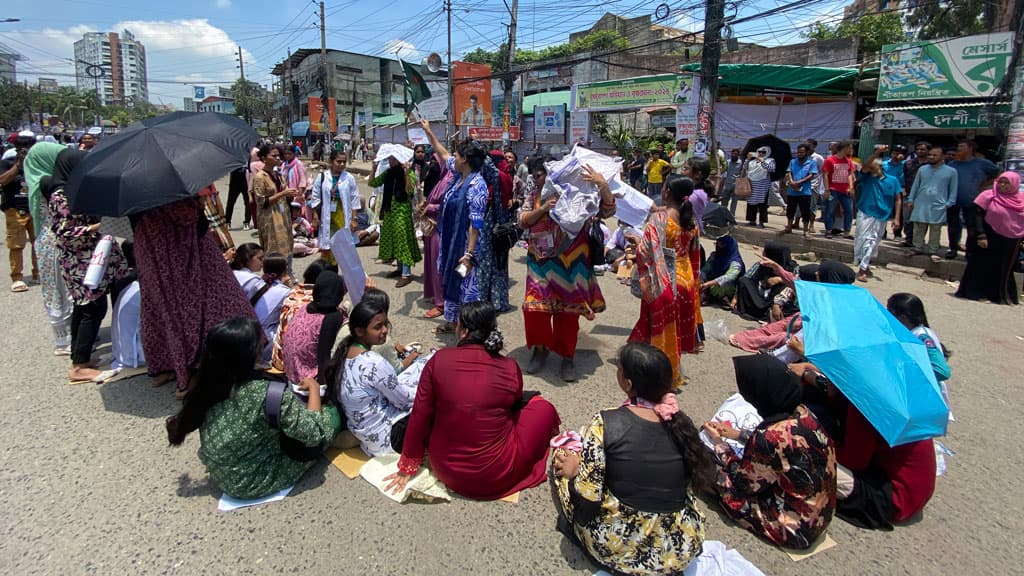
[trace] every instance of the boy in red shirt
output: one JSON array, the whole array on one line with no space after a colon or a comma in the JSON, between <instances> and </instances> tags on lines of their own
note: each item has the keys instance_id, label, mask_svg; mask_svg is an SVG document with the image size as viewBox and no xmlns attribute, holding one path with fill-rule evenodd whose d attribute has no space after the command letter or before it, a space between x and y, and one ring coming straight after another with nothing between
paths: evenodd
<instances>
[{"instance_id":1,"label":"boy in red shirt","mask_svg":"<svg viewBox=\"0 0 1024 576\"><path fill-rule=\"evenodd\" d=\"M825 192L823 196L823 204L825 231L825 238L831 238L836 229L834 225L834 213L837 202L841 205L843 213L843 235L849 239L852 225L853 213L853 184L854 166L849 156L852 146L849 141L842 141L837 144L832 155L826 158L822 169L822 175L825 185Z\"/></svg>"}]
</instances>

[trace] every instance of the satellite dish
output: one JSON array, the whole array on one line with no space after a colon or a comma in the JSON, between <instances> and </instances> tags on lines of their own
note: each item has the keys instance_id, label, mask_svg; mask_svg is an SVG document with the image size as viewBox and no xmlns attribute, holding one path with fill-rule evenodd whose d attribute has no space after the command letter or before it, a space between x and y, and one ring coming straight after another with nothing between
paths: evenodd
<instances>
[{"instance_id":1,"label":"satellite dish","mask_svg":"<svg viewBox=\"0 0 1024 576\"><path fill-rule=\"evenodd\" d=\"M425 63L428 69L432 73L436 73L441 70L442 64L441 56L437 53L430 53L426 59Z\"/></svg>"}]
</instances>

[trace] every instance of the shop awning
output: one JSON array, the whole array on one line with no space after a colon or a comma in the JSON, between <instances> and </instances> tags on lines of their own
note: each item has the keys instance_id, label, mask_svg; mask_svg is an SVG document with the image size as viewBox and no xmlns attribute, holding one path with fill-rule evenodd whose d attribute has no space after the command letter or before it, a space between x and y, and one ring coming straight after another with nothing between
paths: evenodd
<instances>
[{"instance_id":1,"label":"shop awning","mask_svg":"<svg viewBox=\"0 0 1024 576\"><path fill-rule=\"evenodd\" d=\"M724 87L771 90L786 92L830 94L847 94L854 92L854 85L860 74L859 70L854 68L837 68L760 64L724 64L719 67L719 86ZM680 69L685 72L699 72L702 65L695 63L682 65Z\"/></svg>"},{"instance_id":2,"label":"shop awning","mask_svg":"<svg viewBox=\"0 0 1024 576\"><path fill-rule=\"evenodd\" d=\"M538 93L527 96L523 99L522 111L524 115L532 115L535 106L556 106L561 104L565 105L567 110L569 109L571 96L571 90L563 90L559 91Z\"/></svg>"},{"instance_id":3,"label":"shop awning","mask_svg":"<svg viewBox=\"0 0 1024 576\"><path fill-rule=\"evenodd\" d=\"M985 102L961 102L940 104L874 108L872 125L877 130L939 130L962 129L988 129L1010 115L1010 102L1000 102L993 105Z\"/></svg>"}]
</instances>

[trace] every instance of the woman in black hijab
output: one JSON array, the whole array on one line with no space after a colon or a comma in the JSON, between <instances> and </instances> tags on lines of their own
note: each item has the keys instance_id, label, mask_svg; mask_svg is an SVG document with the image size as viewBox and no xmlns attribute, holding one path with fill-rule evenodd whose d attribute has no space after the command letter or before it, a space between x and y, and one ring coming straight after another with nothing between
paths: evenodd
<instances>
[{"instance_id":1,"label":"woman in black hijab","mask_svg":"<svg viewBox=\"0 0 1024 576\"><path fill-rule=\"evenodd\" d=\"M716 484L725 511L741 526L779 546L798 549L808 549L828 527L836 506L836 461L834 445L812 412L801 403L802 387L799 378L777 359L766 355L737 357L733 359L738 389L745 400L754 406L762 420L753 430L738 430L726 422L708 422L705 427L721 465ZM744 447L739 455L732 442Z\"/></svg>"},{"instance_id":2,"label":"woman in black hijab","mask_svg":"<svg viewBox=\"0 0 1024 576\"><path fill-rule=\"evenodd\" d=\"M393 272L388 274L389 277L400 277L395 287L400 288L412 282L411 267L422 259L414 228L412 214L412 197L415 192L416 176L409 164L404 165L393 157L388 157L389 168L369 182L370 187L382 187L383 194L380 213L382 222L378 258L385 263L397 262L399 267Z\"/></svg>"},{"instance_id":3,"label":"woman in black hijab","mask_svg":"<svg viewBox=\"0 0 1024 576\"><path fill-rule=\"evenodd\" d=\"M336 338L345 321L345 315L338 309L346 293L342 277L332 270L325 270L317 276L313 289L313 300L292 317L282 341L282 355L284 359L284 370L289 382L297 384L308 378L315 378L322 386L329 385L327 379L327 366L330 361Z\"/></svg>"},{"instance_id":4,"label":"woman in black hijab","mask_svg":"<svg viewBox=\"0 0 1024 576\"><path fill-rule=\"evenodd\" d=\"M753 320L767 320L776 321L796 311L794 304L795 290L792 283L796 265L792 260L789 247L779 242L766 242L760 263L754 265L737 281L736 304L736 311L745 318Z\"/></svg>"},{"instance_id":5,"label":"woman in black hijab","mask_svg":"<svg viewBox=\"0 0 1024 576\"><path fill-rule=\"evenodd\" d=\"M84 151L69 149L63 151L57 156L52 177L42 189L52 216L51 228L55 236L57 253L62 275L74 306L70 324L72 369L68 373L69 383L97 381L105 374L97 370L91 356L101 324L107 312L106 296L111 286L129 273L128 266L117 243L110 242L105 268L97 277L86 278L94 252L101 241L100 218L73 213L63 189L76 166L88 154Z\"/></svg>"}]
</instances>

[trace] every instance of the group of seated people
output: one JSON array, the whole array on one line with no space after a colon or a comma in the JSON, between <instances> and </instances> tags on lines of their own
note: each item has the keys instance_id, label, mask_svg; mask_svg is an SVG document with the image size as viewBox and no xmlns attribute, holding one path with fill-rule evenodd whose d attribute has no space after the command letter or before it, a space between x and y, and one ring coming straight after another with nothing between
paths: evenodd
<instances>
[{"instance_id":1,"label":"group of seated people","mask_svg":"<svg viewBox=\"0 0 1024 576\"><path fill-rule=\"evenodd\" d=\"M224 321L208 334L199 369L199 384L166 426L171 444L180 445L191 431L200 430L200 457L212 479L227 495L257 499L295 484L323 450L337 443L345 429L368 456L399 453L398 471L385 479L385 490L401 491L423 465L452 491L471 499L492 500L541 484L550 474L559 514L558 527L596 563L616 573L680 574L702 550L706 521L695 500L699 496L716 502L740 525L772 543L799 550L813 546L836 514L861 527L887 528L920 512L934 491L936 463L932 439L891 447L822 372L802 358L802 342L792 337L778 343L793 354L788 363L773 351L734 358L737 389L763 420L750 431L713 421L700 428L677 404L670 361L659 349L643 343L628 343L617 355L617 384L626 398L619 407L597 413L583 434L559 433L560 418L554 406L534 392L524 391L522 373L516 361L502 354L503 340L493 305L481 301L462 306L456 328L458 344L423 356L421 346L393 343L387 294L371 287L349 312L343 278L324 259L311 263L300 284L285 289L276 256L243 244L231 262L239 282L255 306L272 293L266 309L278 311L277 323L240 318ZM889 311L924 340L941 381L950 376L941 345L928 324L921 301L908 293L892 297ZM800 276L824 282L850 282L833 261L801 268ZM274 419L268 418L268 383L278 379L291 384ZM784 273L767 260L761 265Z\"/></svg>"}]
</instances>

